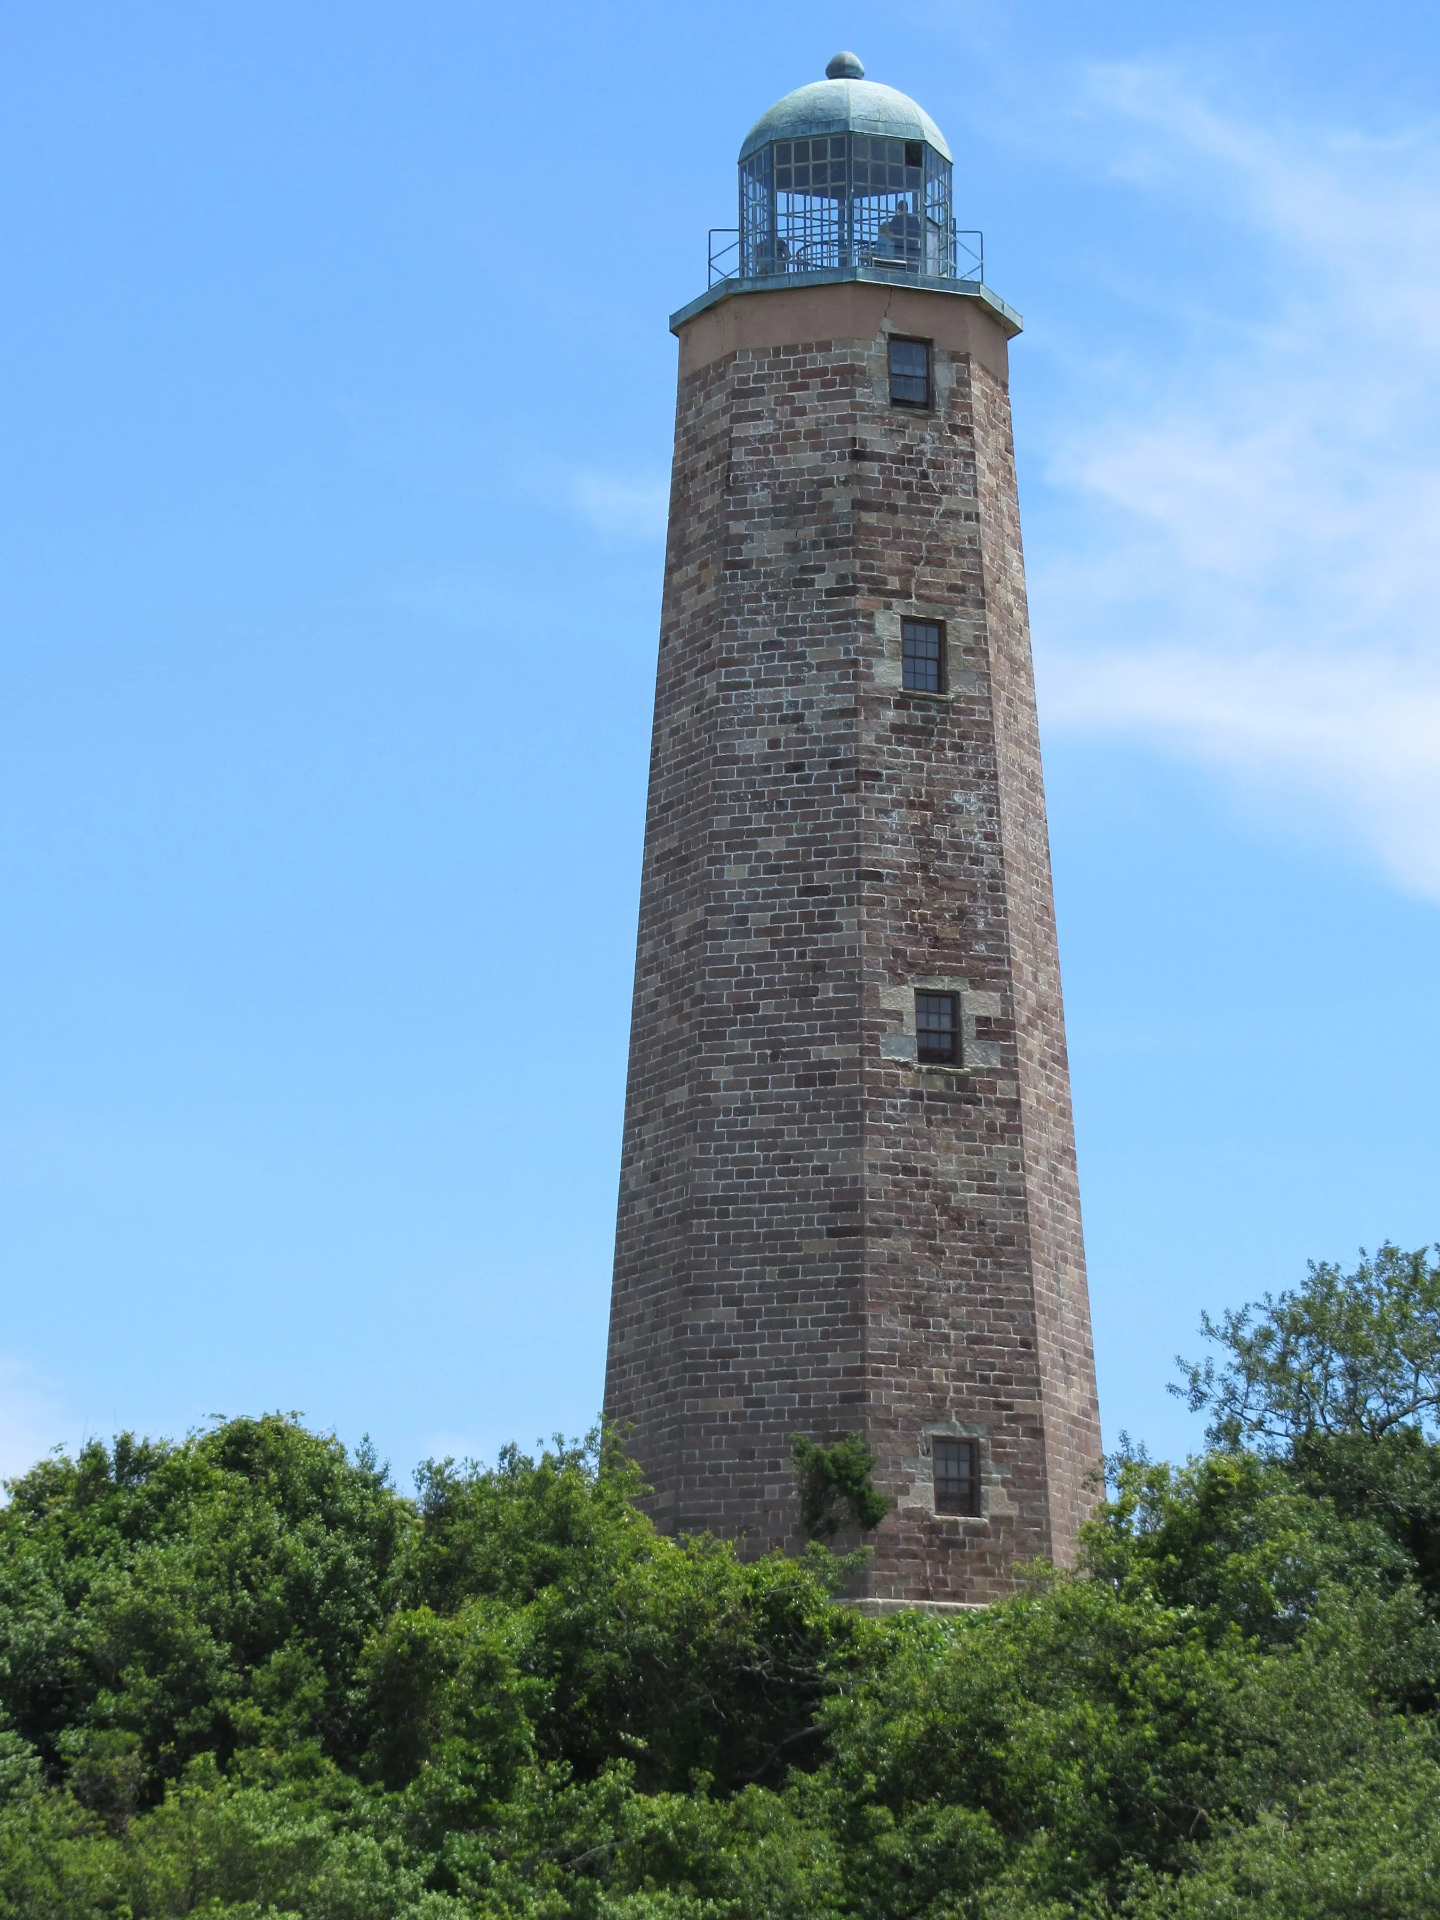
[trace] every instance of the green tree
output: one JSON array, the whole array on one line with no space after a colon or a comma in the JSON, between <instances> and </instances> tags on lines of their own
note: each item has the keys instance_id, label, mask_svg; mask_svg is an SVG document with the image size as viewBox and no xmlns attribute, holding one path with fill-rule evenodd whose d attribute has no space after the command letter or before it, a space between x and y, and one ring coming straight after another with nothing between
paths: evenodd
<instances>
[{"instance_id":1,"label":"green tree","mask_svg":"<svg viewBox=\"0 0 1440 1920\"><path fill-rule=\"evenodd\" d=\"M1214 1420L1212 1450L1178 1468L1126 1453L1067 1573L1037 1566L1012 1600L954 1619L910 1613L874 1622L837 1599L855 1562L822 1546L746 1560L717 1540L662 1538L641 1511L635 1471L599 1436L482 1466L429 1463L406 1500L371 1460L282 1418L226 1422L175 1447L123 1438L34 1468L0 1514L0 1920L839 1920L1246 1920L1440 1914L1440 1630L1431 1258L1388 1249L1350 1274L1316 1267L1306 1286L1211 1327L1228 1357L1188 1379ZM796 1449L822 1537L879 1517L862 1441Z\"/></svg>"},{"instance_id":2,"label":"green tree","mask_svg":"<svg viewBox=\"0 0 1440 1920\"><path fill-rule=\"evenodd\" d=\"M1426 1247L1406 1254L1387 1242L1372 1261L1363 1254L1351 1273L1329 1263L1311 1263L1306 1281L1299 1288L1223 1314L1219 1323L1202 1314L1202 1331L1227 1351L1223 1364L1178 1362L1186 1385L1176 1388L1193 1410L1209 1412L1211 1445L1287 1452L1297 1443L1318 1436L1380 1438L1403 1428L1433 1436L1440 1411L1440 1251Z\"/></svg>"},{"instance_id":3,"label":"green tree","mask_svg":"<svg viewBox=\"0 0 1440 1920\"><path fill-rule=\"evenodd\" d=\"M1209 1442L1233 1452L1251 1448L1285 1463L1296 1486L1333 1503L1339 1514L1385 1527L1434 1606L1440 1607L1440 1448L1434 1444L1440 1407L1440 1252L1428 1247L1405 1253L1387 1242L1372 1261L1363 1255L1349 1273L1330 1263L1312 1264L1301 1287L1224 1314L1218 1323L1202 1315L1202 1331L1223 1350L1222 1364L1180 1362L1185 1384L1171 1389L1210 1415Z\"/></svg>"},{"instance_id":4,"label":"green tree","mask_svg":"<svg viewBox=\"0 0 1440 1920\"><path fill-rule=\"evenodd\" d=\"M831 1602L852 1567L819 1549L796 1561L774 1553L749 1562L709 1537L674 1540L660 1536L634 1503L640 1483L618 1452L595 1435L579 1447L559 1445L534 1459L508 1448L494 1470L429 1465L421 1474L421 1523L396 1586L408 1604L451 1616L480 1601L514 1608L517 1672L525 1678L538 1763L561 1763L583 1779L624 1758L647 1791L684 1791L698 1769L727 1791L772 1776L775 1768L819 1757L816 1708L874 1643L873 1624Z\"/></svg>"},{"instance_id":5,"label":"green tree","mask_svg":"<svg viewBox=\"0 0 1440 1920\"><path fill-rule=\"evenodd\" d=\"M200 1752L213 1752L224 1764L238 1747L315 1740L339 1757L351 1755L359 1654L384 1616L386 1588L414 1519L368 1454L351 1461L339 1443L278 1416L232 1421L175 1447L120 1436L111 1449L91 1441L75 1459L50 1458L10 1485L10 1502L0 1513L0 1702L14 1729L35 1747L54 1775L68 1765L91 1769L99 1795L121 1791L123 1737L130 1736L141 1767L134 1791L143 1803Z\"/></svg>"}]
</instances>

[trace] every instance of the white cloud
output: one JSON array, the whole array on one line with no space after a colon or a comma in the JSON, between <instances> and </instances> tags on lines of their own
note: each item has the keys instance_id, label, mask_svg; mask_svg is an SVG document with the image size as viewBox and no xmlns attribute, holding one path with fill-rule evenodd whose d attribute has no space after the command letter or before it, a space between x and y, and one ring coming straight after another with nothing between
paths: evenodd
<instances>
[{"instance_id":1,"label":"white cloud","mask_svg":"<svg viewBox=\"0 0 1440 1920\"><path fill-rule=\"evenodd\" d=\"M1046 714L1068 727L1141 736L1223 773L1252 801L1304 828L1338 835L1379 858L1392 879L1409 890L1440 900L1440 670L1433 664L1382 658L1313 657L1286 650L1205 654L1194 648L1053 653L1046 663Z\"/></svg>"},{"instance_id":2,"label":"white cloud","mask_svg":"<svg viewBox=\"0 0 1440 1920\"><path fill-rule=\"evenodd\" d=\"M1427 132L1385 142L1344 133L1244 124L1215 112L1172 74L1132 65L1092 75L1090 101L1123 177L1168 200L1182 222L1191 202L1231 232L1240 269L1216 278L1213 251L1185 295L1212 302L1208 325L1178 325L1169 372L1146 367L1143 387L1110 370L1079 398L1049 476L1080 505L1075 546L1036 573L1045 718L1049 726L1140 738L1220 771L1255 801L1346 835L1402 886L1440 900L1440 248L1440 144Z\"/></svg>"}]
</instances>

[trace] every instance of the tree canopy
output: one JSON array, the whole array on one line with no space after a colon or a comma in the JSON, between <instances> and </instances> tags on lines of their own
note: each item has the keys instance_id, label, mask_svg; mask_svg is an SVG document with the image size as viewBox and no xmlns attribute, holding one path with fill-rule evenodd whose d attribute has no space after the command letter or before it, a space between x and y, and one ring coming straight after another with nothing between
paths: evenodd
<instances>
[{"instance_id":1,"label":"tree canopy","mask_svg":"<svg viewBox=\"0 0 1440 1920\"><path fill-rule=\"evenodd\" d=\"M1202 1331L1229 1355L1218 1369L1212 1359L1198 1365L1177 1359L1187 1387L1171 1389L1212 1415L1208 1437L1214 1445L1250 1444L1281 1452L1311 1436L1336 1435L1376 1438L1409 1428L1433 1437L1440 1419L1440 1253L1427 1247L1407 1254L1387 1242L1372 1260L1363 1256L1350 1274L1329 1263L1312 1263L1304 1286L1224 1314L1219 1324L1202 1314Z\"/></svg>"},{"instance_id":2,"label":"tree canopy","mask_svg":"<svg viewBox=\"0 0 1440 1920\"><path fill-rule=\"evenodd\" d=\"M1032 1567L1013 1600L954 1620L912 1612L872 1621L839 1599L855 1561L822 1547L746 1561L715 1540L662 1538L643 1516L634 1469L601 1437L477 1464L427 1463L406 1498L372 1457L282 1416L227 1421L175 1445L121 1438L48 1459L14 1482L0 1518L0 1920L799 1920L828 1915L864 1920L1243 1920L1440 1914L1440 1450L1435 1437L1440 1271L1431 1255L1387 1248L1349 1273L1316 1266L1299 1288L1210 1326L1221 1364L1186 1370L1184 1391L1211 1416L1210 1450L1178 1467L1124 1451L1072 1571ZM796 1450L797 1484L818 1534L876 1517L859 1438L834 1451Z\"/></svg>"}]
</instances>

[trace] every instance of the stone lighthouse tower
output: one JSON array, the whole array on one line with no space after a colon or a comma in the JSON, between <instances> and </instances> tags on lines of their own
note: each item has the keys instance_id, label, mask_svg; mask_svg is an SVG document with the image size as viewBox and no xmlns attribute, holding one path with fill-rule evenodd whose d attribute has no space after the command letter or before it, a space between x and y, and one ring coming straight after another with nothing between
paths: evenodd
<instances>
[{"instance_id":1,"label":"stone lighthouse tower","mask_svg":"<svg viewBox=\"0 0 1440 1920\"><path fill-rule=\"evenodd\" d=\"M668 1531L711 1530L756 1551L800 1537L789 1440L864 1434L892 1509L877 1531L863 1590L876 1601L976 1603L1006 1592L1016 1560L1070 1554L1100 1444L1011 429L1007 351L1020 319L989 290L953 218L951 151L927 113L844 54L759 119L741 148L739 232L713 252L710 290L674 315L679 381L606 1395Z\"/></svg>"}]
</instances>

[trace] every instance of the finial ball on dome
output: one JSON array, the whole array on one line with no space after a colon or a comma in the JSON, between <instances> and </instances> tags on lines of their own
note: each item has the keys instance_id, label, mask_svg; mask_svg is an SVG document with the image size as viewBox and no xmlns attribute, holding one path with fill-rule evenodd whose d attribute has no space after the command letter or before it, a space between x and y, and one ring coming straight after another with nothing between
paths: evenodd
<instances>
[{"instance_id":1,"label":"finial ball on dome","mask_svg":"<svg viewBox=\"0 0 1440 1920\"><path fill-rule=\"evenodd\" d=\"M864 64L853 52L841 51L831 58L826 67L826 77L830 79L863 79L865 72Z\"/></svg>"}]
</instances>

